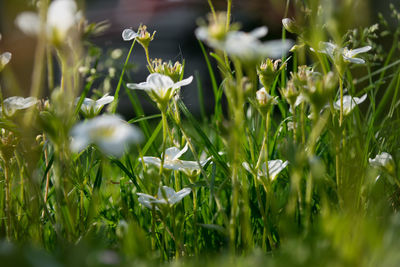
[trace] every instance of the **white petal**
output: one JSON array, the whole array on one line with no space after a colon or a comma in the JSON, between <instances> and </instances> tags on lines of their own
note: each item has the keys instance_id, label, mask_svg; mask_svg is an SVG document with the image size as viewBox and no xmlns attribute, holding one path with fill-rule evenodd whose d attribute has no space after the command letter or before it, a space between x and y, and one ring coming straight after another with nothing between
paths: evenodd
<instances>
[{"instance_id":1,"label":"white petal","mask_svg":"<svg viewBox=\"0 0 400 267\"><path fill-rule=\"evenodd\" d=\"M242 165L248 172L253 173L252 169L251 169L249 164L247 162L243 162Z\"/></svg>"},{"instance_id":2,"label":"white petal","mask_svg":"<svg viewBox=\"0 0 400 267\"><path fill-rule=\"evenodd\" d=\"M288 165L288 161L283 162L283 161L279 159L277 160L272 160L268 161L269 176L272 181L275 180L275 179L280 172ZM265 167L267 166L262 166Z\"/></svg>"},{"instance_id":3,"label":"white petal","mask_svg":"<svg viewBox=\"0 0 400 267\"><path fill-rule=\"evenodd\" d=\"M172 204L174 204L180 201L186 196L191 193L191 189L189 188L185 188L177 192L169 199L169 203Z\"/></svg>"},{"instance_id":4,"label":"white petal","mask_svg":"<svg viewBox=\"0 0 400 267\"><path fill-rule=\"evenodd\" d=\"M283 41L284 40L278 39L280 40L274 40L268 41L262 44L262 50L265 54L268 57L275 58L279 58L288 53L288 52L292 47L295 43L291 40L287 39Z\"/></svg>"},{"instance_id":5,"label":"white petal","mask_svg":"<svg viewBox=\"0 0 400 267\"><path fill-rule=\"evenodd\" d=\"M174 83L172 79L168 76L157 73L153 73L148 76L146 81L151 88L151 89L155 90L160 89L165 90L173 87L174 85Z\"/></svg>"},{"instance_id":6,"label":"white petal","mask_svg":"<svg viewBox=\"0 0 400 267\"><path fill-rule=\"evenodd\" d=\"M261 26L263 27L259 27L255 29L248 33L251 35L255 38L259 39L267 35L268 31L268 28L265 26Z\"/></svg>"},{"instance_id":7,"label":"white petal","mask_svg":"<svg viewBox=\"0 0 400 267\"><path fill-rule=\"evenodd\" d=\"M12 57L12 54L9 52L5 52L0 55L0 69L1 69L7 64L8 64Z\"/></svg>"},{"instance_id":8,"label":"white petal","mask_svg":"<svg viewBox=\"0 0 400 267\"><path fill-rule=\"evenodd\" d=\"M47 18L47 24L49 27L50 34L57 34L52 38L59 38L62 42L67 36L68 32L76 23L77 7L75 1L71 0L56 0L51 2L48 9Z\"/></svg>"},{"instance_id":9,"label":"white petal","mask_svg":"<svg viewBox=\"0 0 400 267\"><path fill-rule=\"evenodd\" d=\"M349 57L353 57L358 54L361 53L367 52L373 48L370 46L366 46L364 47L363 47L351 50L348 53Z\"/></svg>"},{"instance_id":10,"label":"white petal","mask_svg":"<svg viewBox=\"0 0 400 267\"><path fill-rule=\"evenodd\" d=\"M36 13L32 12L22 12L16 17L15 22L16 26L24 33L28 35L35 36L39 35L40 27L40 19L39 17Z\"/></svg>"},{"instance_id":11,"label":"white petal","mask_svg":"<svg viewBox=\"0 0 400 267\"><path fill-rule=\"evenodd\" d=\"M173 88L176 89L174 88L178 88L184 86L185 86L191 83L193 79L193 76L191 76L187 78L174 84Z\"/></svg>"},{"instance_id":12,"label":"white petal","mask_svg":"<svg viewBox=\"0 0 400 267\"><path fill-rule=\"evenodd\" d=\"M366 61L360 58L356 58L348 57L344 55L343 54L343 58L347 61L355 64L364 64L365 62Z\"/></svg>"},{"instance_id":13,"label":"white petal","mask_svg":"<svg viewBox=\"0 0 400 267\"><path fill-rule=\"evenodd\" d=\"M163 186L158 189L158 199L164 199L169 201L169 199L173 198L176 193L175 194L175 190L167 186ZM173 204L175 203L170 203Z\"/></svg>"},{"instance_id":14,"label":"white petal","mask_svg":"<svg viewBox=\"0 0 400 267\"><path fill-rule=\"evenodd\" d=\"M124 41L128 41L132 40L138 36L138 34L131 29L124 29L124 31L122 33L122 37Z\"/></svg>"},{"instance_id":15,"label":"white petal","mask_svg":"<svg viewBox=\"0 0 400 267\"><path fill-rule=\"evenodd\" d=\"M354 100L356 104L360 104L366 100L367 96L367 94L362 95L359 99L358 97L354 97Z\"/></svg>"},{"instance_id":16,"label":"white petal","mask_svg":"<svg viewBox=\"0 0 400 267\"><path fill-rule=\"evenodd\" d=\"M110 96L107 94L105 95L101 98L96 101L96 105L100 105L103 106L110 103L114 100L114 96Z\"/></svg>"},{"instance_id":17,"label":"white petal","mask_svg":"<svg viewBox=\"0 0 400 267\"><path fill-rule=\"evenodd\" d=\"M150 86L147 82L143 82L138 84L134 83L128 83L126 84L128 88L132 89L145 90L151 90L151 88L152 90L151 85Z\"/></svg>"},{"instance_id":18,"label":"white petal","mask_svg":"<svg viewBox=\"0 0 400 267\"><path fill-rule=\"evenodd\" d=\"M161 163L161 162L160 158L145 156L147 157L143 157L143 159L144 163L148 164L152 164L157 166L160 167ZM141 158L138 159L141 161Z\"/></svg>"}]
</instances>

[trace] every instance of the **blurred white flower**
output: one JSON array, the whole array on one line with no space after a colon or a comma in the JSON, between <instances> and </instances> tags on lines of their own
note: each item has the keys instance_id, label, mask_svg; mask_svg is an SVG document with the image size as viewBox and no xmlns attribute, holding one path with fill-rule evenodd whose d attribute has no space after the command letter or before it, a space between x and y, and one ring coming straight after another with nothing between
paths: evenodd
<instances>
[{"instance_id":1,"label":"blurred white flower","mask_svg":"<svg viewBox=\"0 0 400 267\"><path fill-rule=\"evenodd\" d=\"M367 46L355 49L348 49L347 47L343 48L338 47L337 45L330 42L320 42L319 47L319 53L323 53L328 55L331 59L335 61L337 56L341 56L345 62L348 62L358 64L364 64L365 60L358 58L354 57L358 54L362 53L367 52L373 48L371 46ZM311 50L315 52L315 51L312 47Z\"/></svg>"},{"instance_id":2,"label":"blurred white flower","mask_svg":"<svg viewBox=\"0 0 400 267\"><path fill-rule=\"evenodd\" d=\"M77 25L78 21L82 18L82 13L78 11L77 6L74 0L56 0L51 2L48 8L47 14L46 25L46 33L48 37L51 41L57 45L65 41L70 34L70 30ZM15 20L15 23L19 28L23 32L28 35L37 35L40 31L40 19L37 13L31 12L21 12Z\"/></svg>"},{"instance_id":3,"label":"blurred white flower","mask_svg":"<svg viewBox=\"0 0 400 267\"><path fill-rule=\"evenodd\" d=\"M27 97L27 98L16 96L12 96L14 97L10 97L3 100L3 105L4 106L0 107L0 112L4 112L6 116L10 116L14 115L17 110L21 110L29 108L36 104L39 101L34 97Z\"/></svg>"},{"instance_id":4,"label":"blurred white flower","mask_svg":"<svg viewBox=\"0 0 400 267\"><path fill-rule=\"evenodd\" d=\"M40 19L37 13L28 11L26 12L19 13L15 20L15 24L21 31L27 35L34 36L38 35L40 30Z\"/></svg>"},{"instance_id":5,"label":"blurred white flower","mask_svg":"<svg viewBox=\"0 0 400 267\"><path fill-rule=\"evenodd\" d=\"M375 158L369 158L369 162L372 166L379 167L384 167L393 162L393 158L392 157L389 153L385 152L383 152L381 153L376 155Z\"/></svg>"},{"instance_id":6,"label":"blurred white flower","mask_svg":"<svg viewBox=\"0 0 400 267\"><path fill-rule=\"evenodd\" d=\"M4 66L8 64L12 57L12 54L9 52L5 52L1 54L0 55L0 72L4 67Z\"/></svg>"},{"instance_id":7,"label":"blurred white flower","mask_svg":"<svg viewBox=\"0 0 400 267\"><path fill-rule=\"evenodd\" d=\"M124 41L129 41L134 39L134 38L138 37L138 34L134 31L131 29L124 29L122 33L122 37Z\"/></svg>"},{"instance_id":8,"label":"blurred white flower","mask_svg":"<svg viewBox=\"0 0 400 267\"><path fill-rule=\"evenodd\" d=\"M106 154L117 157L121 157L125 151L126 148L129 144L142 142L143 136L141 131L132 125L129 124L118 116L114 115L103 115L80 123L74 126L71 131L71 136L72 138L70 146L71 150L75 152L79 152L85 149L89 144L94 144L102 150Z\"/></svg>"},{"instance_id":9,"label":"blurred white flower","mask_svg":"<svg viewBox=\"0 0 400 267\"><path fill-rule=\"evenodd\" d=\"M268 106L272 104L277 104L277 97L273 97L267 93L266 89L263 87L256 92L256 97L257 101L260 106Z\"/></svg>"},{"instance_id":10,"label":"blurred white flower","mask_svg":"<svg viewBox=\"0 0 400 267\"><path fill-rule=\"evenodd\" d=\"M177 192L173 189L167 186L163 186L158 189L158 192L156 196L152 196L147 194L141 193L137 193L138 197L139 196L138 200L141 204L150 209L152 209L153 205L155 205L156 210L160 209L156 206L170 205L174 205L179 202L186 196L191 193L191 189L189 188L185 188Z\"/></svg>"},{"instance_id":11,"label":"blurred white flower","mask_svg":"<svg viewBox=\"0 0 400 267\"><path fill-rule=\"evenodd\" d=\"M182 171L189 176L193 176L198 174L200 172L200 168L199 164L195 161L191 161L179 160L180 157L186 152L188 148L188 144L181 150L176 147L171 147L167 149L166 148L163 168L166 169L180 171ZM145 156L142 161L147 164L151 164L155 165L160 168L161 166L161 158ZM203 167L211 158L207 158L207 159L200 161L200 165ZM141 161L143 159L138 159Z\"/></svg>"},{"instance_id":12,"label":"blurred white flower","mask_svg":"<svg viewBox=\"0 0 400 267\"><path fill-rule=\"evenodd\" d=\"M282 160L278 159L276 160L269 160L268 163L269 177L271 181L274 181L280 172L288 165L288 161L283 162ZM266 164L264 163L261 167L258 172L258 176L268 177L267 176ZM241 165L248 171L252 173L255 173L247 162L245 162Z\"/></svg>"},{"instance_id":13,"label":"blurred white flower","mask_svg":"<svg viewBox=\"0 0 400 267\"><path fill-rule=\"evenodd\" d=\"M164 104L171 99L175 92L182 86L190 84L193 80L193 76L191 76L178 82L174 83L174 81L168 76L157 73L152 73L147 77L146 81L138 84L134 83L127 83L127 87L131 89L137 89L146 91L152 99L154 101L160 104Z\"/></svg>"},{"instance_id":14,"label":"blurred white flower","mask_svg":"<svg viewBox=\"0 0 400 267\"><path fill-rule=\"evenodd\" d=\"M375 158L369 158L369 162L371 166L375 167L388 172L389 174L394 175L395 175L395 163L392 156L388 153L387 152L383 152L381 153L376 155ZM378 175L375 180L376 182L380 177L381 175Z\"/></svg>"},{"instance_id":15,"label":"blurred white flower","mask_svg":"<svg viewBox=\"0 0 400 267\"><path fill-rule=\"evenodd\" d=\"M227 33L224 40L211 39L206 27L199 27L195 32L198 39L207 42L207 44L214 48L226 51L229 55L234 56L245 62L249 62L260 61L265 58L280 58L290 50L294 43L292 40L275 40L262 42L258 39L265 36L269 30L266 26L257 28L252 31L247 33L242 31L231 31Z\"/></svg>"},{"instance_id":16,"label":"blurred white flower","mask_svg":"<svg viewBox=\"0 0 400 267\"><path fill-rule=\"evenodd\" d=\"M348 115L355 107L355 106L360 104L366 100L367 96L367 94L365 94L359 98L357 97L353 97L349 95L344 95L343 98L343 113L344 115ZM334 108L338 110L340 110L340 99L338 99L334 104Z\"/></svg>"},{"instance_id":17,"label":"blurred white flower","mask_svg":"<svg viewBox=\"0 0 400 267\"><path fill-rule=\"evenodd\" d=\"M97 100L93 100L89 98L85 98L80 108L83 114L87 117L93 117L98 115L104 106L105 105L111 103L114 99L114 97L107 94ZM78 97L75 102L77 104L80 98Z\"/></svg>"}]
</instances>

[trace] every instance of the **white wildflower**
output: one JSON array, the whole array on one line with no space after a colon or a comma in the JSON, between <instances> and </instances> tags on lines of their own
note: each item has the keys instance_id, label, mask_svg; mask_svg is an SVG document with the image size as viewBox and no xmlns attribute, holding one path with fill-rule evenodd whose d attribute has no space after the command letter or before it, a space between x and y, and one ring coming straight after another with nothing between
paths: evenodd
<instances>
[{"instance_id":1,"label":"white wildflower","mask_svg":"<svg viewBox=\"0 0 400 267\"><path fill-rule=\"evenodd\" d=\"M8 64L12 57L12 54L9 52L5 52L1 54L0 55L0 72L4 67L4 66Z\"/></svg>"},{"instance_id":2,"label":"white wildflower","mask_svg":"<svg viewBox=\"0 0 400 267\"><path fill-rule=\"evenodd\" d=\"M86 148L89 144L94 144L101 149L105 153L117 157L121 157L129 144L142 142L143 137L141 131L132 125L129 124L118 116L114 115L103 115L75 125L71 131L72 138L70 147L72 151L79 152Z\"/></svg>"},{"instance_id":3,"label":"white wildflower","mask_svg":"<svg viewBox=\"0 0 400 267\"><path fill-rule=\"evenodd\" d=\"M163 168L166 169L180 171L182 171L189 176L193 176L198 174L200 172L200 168L199 164L195 161L191 161L179 160L180 157L186 152L188 148L188 144L181 150L176 147L171 147L167 149L166 148ZM142 161L147 164L151 164L155 165L160 168L162 159L155 157L145 156ZM210 159L209 158L206 159L199 162L202 168ZM138 159L141 160L143 159Z\"/></svg>"},{"instance_id":4,"label":"white wildflower","mask_svg":"<svg viewBox=\"0 0 400 267\"><path fill-rule=\"evenodd\" d=\"M347 47L343 48L338 47L337 45L330 42L320 42L319 46L319 53L322 53L326 54L334 61L339 57L341 56L345 62L348 62L358 64L364 64L365 60L358 58L354 57L358 54L367 52L373 48L371 46L367 46L355 49L348 49ZM315 50L311 48L311 50L315 52Z\"/></svg>"},{"instance_id":5,"label":"white wildflower","mask_svg":"<svg viewBox=\"0 0 400 267\"><path fill-rule=\"evenodd\" d=\"M193 76L190 77L178 82L174 83L174 81L168 76L157 73L152 73L147 77L146 81L138 84L134 83L128 83L127 87L131 89L137 89L146 91L152 99L154 101L164 106L173 96L178 89L183 86L190 84L193 80Z\"/></svg>"},{"instance_id":6,"label":"white wildflower","mask_svg":"<svg viewBox=\"0 0 400 267\"><path fill-rule=\"evenodd\" d=\"M82 13L78 11L77 6L74 0L56 0L51 2L48 8L47 14L46 25L46 33L48 37L54 44L58 45L62 43L67 39L70 34L72 28L76 27L78 22L82 18ZM19 14L15 20L15 24L26 34L31 35L37 35L40 31L40 19L38 14L33 12L23 12Z\"/></svg>"},{"instance_id":7,"label":"white wildflower","mask_svg":"<svg viewBox=\"0 0 400 267\"><path fill-rule=\"evenodd\" d=\"M200 40L205 41L212 47L218 49L226 51L229 55L234 56L245 62L252 62L259 61L267 57L270 58L279 58L286 54L293 45L293 41L289 40L274 40L262 42L258 39L265 36L269 30L266 26L257 28L252 31L247 33L242 31L231 31L227 33L224 40L213 40L207 33L207 29L203 27L198 28L196 31L196 35Z\"/></svg>"},{"instance_id":8,"label":"white wildflower","mask_svg":"<svg viewBox=\"0 0 400 267\"><path fill-rule=\"evenodd\" d=\"M343 113L344 115L348 115L355 107L365 101L367 97L367 94L365 94L359 98L357 97L353 97L349 95L344 95L343 98ZM334 104L334 108L338 110L340 110L340 108L341 102L339 98Z\"/></svg>"},{"instance_id":9,"label":"white wildflower","mask_svg":"<svg viewBox=\"0 0 400 267\"><path fill-rule=\"evenodd\" d=\"M3 100L3 105L4 106L0 107L0 111L5 113L6 116L10 116L14 115L17 110L21 110L29 108L36 104L39 101L34 97L27 97L27 98L16 96L12 96L14 97L10 97Z\"/></svg>"},{"instance_id":10,"label":"white wildflower","mask_svg":"<svg viewBox=\"0 0 400 267\"><path fill-rule=\"evenodd\" d=\"M271 181L274 181L280 172L288 165L288 161L283 161L279 159L275 160L269 160L268 163L268 170L269 177ZM267 176L267 170L265 162L261 167L258 172L258 176L268 177ZM247 162L245 162L241 165L248 171L252 173L255 173Z\"/></svg>"},{"instance_id":11,"label":"white wildflower","mask_svg":"<svg viewBox=\"0 0 400 267\"><path fill-rule=\"evenodd\" d=\"M93 100L89 98L84 99L80 109L81 109L82 113L87 117L93 117L99 114L103 107L107 104L111 103L114 99L114 97L107 94L97 100ZM78 102L80 98L76 98L76 103Z\"/></svg>"},{"instance_id":12,"label":"white wildflower","mask_svg":"<svg viewBox=\"0 0 400 267\"><path fill-rule=\"evenodd\" d=\"M155 205L155 207L158 211L159 207L160 207L168 205L174 205L179 202L186 196L191 193L191 189L189 188L185 188L177 192L173 189L167 186L163 186L158 189L158 192L156 196L152 196L147 194L141 193L137 193L138 197L139 196L138 200L141 204L150 209L152 209L153 205Z\"/></svg>"}]
</instances>

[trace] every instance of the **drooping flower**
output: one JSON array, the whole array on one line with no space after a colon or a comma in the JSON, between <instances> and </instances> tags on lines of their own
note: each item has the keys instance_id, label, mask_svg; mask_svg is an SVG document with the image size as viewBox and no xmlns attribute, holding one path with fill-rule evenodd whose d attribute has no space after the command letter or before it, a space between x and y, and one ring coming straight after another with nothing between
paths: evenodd
<instances>
[{"instance_id":1,"label":"drooping flower","mask_svg":"<svg viewBox=\"0 0 400 267\"><path fill-rule=\"evenodd\" d=\"M283 161L279 159L275 160L269 160L268 163L268 171L269 177L271 181L274 181L280 172L288 165L288 161ZM258 176L268 177L267 176L267 170L265 162L258 171ZM250 166L247 162L245 162L242 164L245 169L251 173L254 173L253 169Z\"/></svg>"},{"instance_id":2,"label":"drooping flower","mask_svg":"<svg viewBox=\"0 0 400 267\"><path fill-rule=\"evenodd\" d=\"M335 44L334 44L330 42L320 42L319 47L319 51L317 52L326 54L334 61L341 57L346 62L348 62L358 64L364 64L365 60L360 58L356 58L355 56L361 53L363 53L367 52L373 48L370 46L366 46L359 48L355 49L341 48ZM315 52L315 50L311 48L311 50Z\"/></svg>"},{"instance_id":3,"label":"drooping flower","mask_svg":"<svg viewBox=\"0 0 400 267\"><path fill-rule=\"evenodd\" d=\"M191 161L179 160L180 157L186 152L188 148L188 144L181 150L176 147L171 147L167 149L166 148L163 168L166 169L180 171L182 171L189 176L195 176L200 172L200 168L199 164L195 161ZM142 161L147 164L151 164L155 165L160 168L162 159L155 157L145 156ZM203 167L210 159L210 157L200 162L200 165ZM143 159L138 159L141 160Z\"/></svg>"},{"instance_id":4,"label":"drooping flower","mask_svg":"<svg viewBox=\"0 0 400 267\"><path fill-rule=\"evenodd\" d=\"M128 83L127 87L131 89L135 89L144 90L150 96L152 100L164 107L173 96L176 91L182 86L190 84L193 79L193 75L181 81L174 83L174 81L168 76L157 73L152 73L147 77L146 81L138 84L134 83Z\"/></svg>"},{"instance_id":5,"label":"drooping flower","mask_svg":"<svg viewBox=\"0 0 400 267\"><path fill-rule=\"evenodd\" d=\"M0 111L5 113L4 114L7 116L13 116L17 110L21 110L29 108L36 104L39 101L34 97L27 97L27 98L16 96L12 96L14 97L10 97L3 100L3 105L4 106L0 107Z\"/></svg>"},{"instance_id":6,"label":"drooping flower","mask_svg":"<svg viewBox=\"0 0 400 267\"><path fill-rule=\"evenodd\" d=\"M359 98L357 97L353 97L349 95L344 95L343 98L343 113L344 115L348 115L355 107L365 101L367 97L367 94L365 94ZM339 98L334 104L334 108L338 110L340 110L340 107L341 103Z\"/></svg>"},{"instance_id":7,"label":"drooping flower","mask_svg":"<svg viewBox=\"0 0 400 267\"><path fill-rule=\"evenodd\" d=\"M94 100L89 98L85 98L80 108L83 114L87 117L92 117L97 116L105 105L111 103L114 99L114 97L107 94L97 100ZM76 98L76 104L79 100L79 98Z\"/></svg>"},{"instance_id":8,"label":"drooping flower","mask_svg":"<svg viewBox=\"0 0 400 267\"><path fill-rule=\"evenodd\" d=\"M114 115L102 115L75 125L71 131L71 136L72 138L70 146L71 150L75 152L79 152L85 149L88 145L93 144L100 148L105 154L111 155L117 157L121 157L129 144L142 142L143 136L141 131L132 125L129 124L118 116Z\"/></svg>"},{"instance_id":9,"label":"drooping flower","mask_svg":"<svg viewBox=\"0 0 400 267\"><path fill-rule=\"evenodd\" d=\"M5 52L1 54L0 55L0 70L1 72L4 67L4 66L8 64L11 59L12 55L10 52ZM0 35L0 41L2 38L1 33Z\"/></svg>"},{"instance_id":10,"label":"drooping flower","mask_svg":"<svg viewBox=\"0 0 400 267\"><path fill-rule=\"evenodd\" d=\"M191 190L190 188L184 188L176 193L174 189L173 189L167 186L163 186L158 189L158 192L156 196L152 196L147 194L141 193L137 193L138 197L139 196L138 200L141 204L150 209L152 209L154 204L157 210L159 210L159 207L166 206L172 206L179 202L186 196L190 194Z\"/></svg>"},{"instance_id":11,"label":"drooping flower","mask_svg":"<svg viewBox=\"0 0 400 267\"><path fill-rule=\"evenodd\" d=\"M8 64L12 57L12 54L9 52L5 52L1 54L0 55L0 71L3 70L4 66Z\"/></svg>"},{"instance_id":12,"label":"drooping flower","mask_svg":"<svg viewBox=\"0 0 400 267\"><path fill-rule=\"evenodd\" d=\"M47 14L46 25L46 32L47 36L55 45L59 45L64 42L70 34L70 30L77 25L78 22L81 18L81 12L78 11L77 6L74 0L56 0L51 2L48 8ZM15 21L16 25L26 34L31 35L38 35L40 31L40 19L37 13L31 12L23 12L18 15Z\"/></svg>"}]
</instances>

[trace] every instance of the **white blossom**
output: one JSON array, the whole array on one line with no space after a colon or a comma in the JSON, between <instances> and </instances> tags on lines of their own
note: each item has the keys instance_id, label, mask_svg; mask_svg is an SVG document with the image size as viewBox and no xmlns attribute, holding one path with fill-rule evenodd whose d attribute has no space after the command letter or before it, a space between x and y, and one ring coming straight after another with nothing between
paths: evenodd
<instances>
[{"instance_id":1,"label":"white blossom","mask_svg":"<svg viewBox=\"0 0 400 267\"><path fill-rule=\"evenodd\" d=\"M193 81L193 76L191 76L178 82L174 83L174 81L168 76L157 73L152 73L147 77L146 81L138 84L134 83L127 83L127 87L131 89L137 89L146 91L153 100L158 103L164 103L170 100L176 91L181 87L189 84Z\"/></svg>"},{"instance_id":2,"label":"white blossom","mask_svg":"<svg viewBox=\"0 0 400 267\"><path fill-rule=\"evenodd\" d=\"M138 200L141 204L150 209L152 209L153 205L155 205L155 207L158 211L159 207L158 206L174 205L179 202L186 196L191 193L191 189L189 188L185 188L177 192L173 189L167 186L163 186L158 189L158 192L156 196L152 196L147 194L141 193L137 193L138 197L139 196Z\"/></svg>"},{"instance_id":3,"label":"white blossom","mask_svg":"<svg viewBox=\"0 0 400 267\"><path fill-rule=\"evenodd\" d=\"M197 174L200 172L200 166L202 167L210 160L210 158L200 161L200 165L196 161L191 161L179 160L180 157L186 152L188 148L188 144L181 150L176 147L171 147L167 149L166 148L163 168L166 169L180 171L182 171L189 176L192 176ZM143 158L143 163L155 165L160 168L162 159L155 157L146 156ZM142 159L138 159L141 161Z\"/></svg>"},{"instance_id":4,"label":"white blossom","mask_svg":"<svg viewBox=\"0 0 400 267\"><path fill-rule=\"evenodd\" d=\"M331 59L335 61L337 56L341 56L345 62L348 62L358 64L364 64L365 60L358 58L354 57L358 54L367 52L373 48L371 46L367 46L355 49L341 48L335 44L334 44L330 42L320 42L319 47L319 53L323 53L328 55ZM311 50L315 52L315 50L311 48Z\"/></svg>"},{"instance_id":5,"label":"white blossom","mask_svg":"<svg viewBox=\"0 0 400 267\"><path fill-rule=\"evenodd\" d=\"M293 41L289 40L274 40L262 42L258 39L266 36L268 29L266 26L257 28L252 31L247 33L242 31L231 31L227 33L224 40L218 40L211 38L206 27L199 27L195 32L198 39L207 42L207 44L214 48L226 51L229 55L234 56L245 62L250 62L259 61L267 57L270 58L279 58L286 54L293 45Z\"/></svg>"},{"instance_id":6,"label":"white blossom","mask_svg":"<svg viewBox=\"0 0 400 267\"><path fill-rule=\"evenodd\" d=\"M89 99L91 98L86 98L84 99L80 108L83 114L87 117L92 117L98 115L104 106L105 105L111 103L114 99L114 97L107 94L97 100ZM76 98L76 103L78 102L80 98Z\"/></svg>"},{"instance_id":7,"label":"white blossom","mask_svg":"<svg viewBox=\"0 0 400 267\"><path fill-rule=\"evenodd\" d=\"M376 155L375 158L369 158L369 162L371 165L372 166L377 167L381 167L386 168L390 167L390 165L394 164L393 158L390 154L386 152L382 152L382 153Z\"/></svg>"},{"instance_id":8,"label":"white blossom","mask_svg":"<svg viewBox=\"0 0 400 267\"><path fill-rule=\"evenodd\" d=\"M28 97L26 98L18 96L12 96L14 97L10 97L3 100L3 105L4 106L0 107L0 111L5 113L5 115L10 116L14 115L17 110L21 110L29 108L36 104L39 101L34 97Z\"/></svg>"},{"instance_id":9,"label":"white blossom","mask_svg":"<svg viewBox=\"0 0 400 267\"><path fill-rule=\"evenodd\" d=\"M355 107L365 101L367 97L367 94L365 94L359 98L357 97L353 97L349 95L344 95L343 98L343 113L344 115L348 115ZM339 98L334 104L334 108L338 110L340 110L340 108L341 102Z\"/></svg>"},{"instance_id":10,"label":"white blossom","mask_svg":"<svg viewBox=\"0 0 400 267\"><path fill-rule=\"evenodd\" d=\"M118 116L114 115L102 115L75 125L71 131L71 136L72 138L70 146L71 150L75 152L79 152L85 149L88 145L93 144L95 145L106 154L117 157L121 157L129 144L142 142L143 137L141 131L132 125L129 124Z\"/></svg>"},{"instance_id":11,"label":"white blossom","mask_svg":"<svg viewBox=\"0 0 400 267\"><path fill-rule=\"evenodd\" d=\"M280 172L288 165L288 161L283 161L279 159L275 160L269 160L268 163L268 171L269 177L271 181L274 181ZM268 177L267 176L267 170L265 162L261 167L258 172L258 176ZM255 173L247 162L245 162L241 165L248 171L252 173Z\"/></svg>"},{"instance_id":12,"label":"white blossom","mask_svg":"<svg viewBox=\"0 0 400 267\"><path fill-rule=\"evenodd\" d=\"M74 0L56 0L51 2L48 8L46 22L46 32L47 36L53 43L58 44L62 43L67 39L70 34L71 29L75 27L82 16L82 13L78 11L77 6ZM33 12L22 12L15 18L15 23L21 31L28 35L38 35L40 31L40 18L38 14Z\"/></svg>"}]
</instances>

